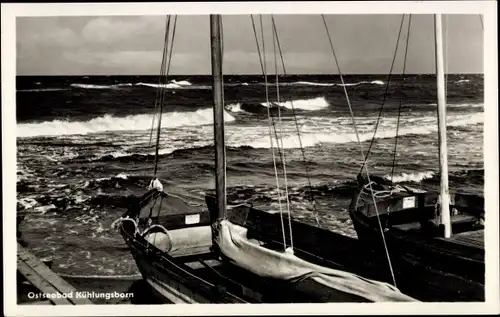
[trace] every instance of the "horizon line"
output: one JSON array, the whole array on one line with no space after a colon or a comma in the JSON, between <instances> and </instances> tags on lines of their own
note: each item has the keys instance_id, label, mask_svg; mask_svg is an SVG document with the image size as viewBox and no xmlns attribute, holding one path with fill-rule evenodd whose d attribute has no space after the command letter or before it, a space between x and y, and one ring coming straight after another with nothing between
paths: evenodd
<instances>
[{"instance_id":1,"label":"horizon line","mask_svg":"<svg viewBox=\"0 0 500 317\"><path fill-rule=\"evenodd\" d=\"M82 76L157 76L161 76L158 74L52 74L48 75L34 74L16 74L16 77L48 77L75 76L73 77ZM390 73L343 73L342 76L363 75L377 75L381 76L396 75L437 75L434 73ZM290 73L288 74L279 74L280 77L293 76L341 76L338 74L310 73ZM448 73L444 75L484 75L484 72L464 72L460 73ZM264 76L263 74L247 73L249 74L236 73L231 74L223 74L223 76ZM182 74L169 74L165 76L212 76L212 74ZM270 73L266 76L274 76L277 74Z\"/></svg>"}]
</instances>

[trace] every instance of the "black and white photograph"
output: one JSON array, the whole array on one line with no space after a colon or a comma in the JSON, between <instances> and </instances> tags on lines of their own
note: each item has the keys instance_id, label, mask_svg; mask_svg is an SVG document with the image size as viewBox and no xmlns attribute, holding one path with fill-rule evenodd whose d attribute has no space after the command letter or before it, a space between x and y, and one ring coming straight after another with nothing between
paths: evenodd
<instances>
[{"instance_id":1,"label":"black and white photograph","mask_svg":"<svg viewBox=\"0 0 500 317\"><path fill-rule=\"evenodd\" d=\"M499 312L498 229L498 128L496 3L491 1L397 2L364 2L186 3L2 4L2 127L4 246L5 315L176 315L301 313L422 314ZM273 304L269 305L226 305L222 304Z\"/></svg>"}]
</instances>

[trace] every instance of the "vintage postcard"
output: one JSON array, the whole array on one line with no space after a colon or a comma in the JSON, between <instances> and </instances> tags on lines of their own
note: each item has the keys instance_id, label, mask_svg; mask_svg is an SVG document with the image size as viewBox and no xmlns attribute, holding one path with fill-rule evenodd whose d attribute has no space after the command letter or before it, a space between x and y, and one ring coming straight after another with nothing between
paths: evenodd
<instances>
[{"instance_id":1,"label":"vintage postcard","mask_svg":"<svg viewBox=\"0 0 500 317\"><path fill-rule=\"evenodd\" d=\"M387 314L498 313L498 136L496 3L491 1L401 2L294 2L51 4L2 4L2 107L5 315L206 315L249 314Z\"/></svg>"}]
</instances>

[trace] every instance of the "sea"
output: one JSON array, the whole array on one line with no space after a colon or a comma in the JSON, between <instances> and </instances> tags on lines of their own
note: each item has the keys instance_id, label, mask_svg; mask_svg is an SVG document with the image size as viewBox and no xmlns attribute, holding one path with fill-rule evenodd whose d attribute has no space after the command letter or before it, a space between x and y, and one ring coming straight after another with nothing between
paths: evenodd
<instances>
[{"instance_id":1,"label":"sea","mask_svg":"<svg viewBox=\"0 0 500 317\"><path fill-rule=\"evenodd\" d=\"M132 198L145 193L154 174L159 110L162 118L159 138L157 174L166 191L172 190L201 195L214 189L214 155L211 76L170 76L166 84L159 84L159 76L18 76L16 89L17 139L17 213L26 216L20 228L24 238L37 257L52 257L54 271L67 276L138 276L137 267L121 237L110 225L126 210ZM366 154L373 140L367 163L370 174L429 191L438 191L439 181L436 80L434 75L346 75L342 84L338 75L318 75L258 76L224 76L225 124L228 199L230 204L249 202L266 210L274 209L289 212L296 218L356 239L348 211L356 177L364 160L360 150ZM450 191L483 195L484 179L483 133L484 111L484 75L456 74L446 77L447 105L447 126ZM164 101L160 108L159 95Z\"/></svg>"}]
</instances>

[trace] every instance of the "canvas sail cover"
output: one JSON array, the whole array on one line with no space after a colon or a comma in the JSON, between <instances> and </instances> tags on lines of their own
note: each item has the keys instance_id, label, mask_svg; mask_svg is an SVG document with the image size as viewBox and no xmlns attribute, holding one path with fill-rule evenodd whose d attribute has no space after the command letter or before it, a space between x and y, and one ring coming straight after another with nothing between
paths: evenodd
<instances>
[{"instance_id":1,"label":"canvas sail cover","mask_svg":"<svg viewBox=\"0 0 500 317\"><path fill-rule=\"evenodd\" d=\"M199 204L192 204L181 198L175 195L153 189L149 191L141 197L139 198L136 209L139 214L139 219L145 219L159 217L167 215L172 215L195 214L201 212L203 206Z\"/></svg>"},{"instance_id":2,"label":"canvas sail cover","mask_svg":"<svg viewBox=\"0 0 500 317\"><path fill-rule=\"evenodd\" d=\"M303 260L292 254L278 252L261 246L258 242L247 239L247 229L225 220L221 220L218 235L215 241L218 245L221 252L238 266L260 276L297 283L306 279L315 283L320 287L325 287L340 293L351 294L371 302L396 301L415 301L414 299L402 293L396 288L389 284L367 279L351 273L320 266Z\"/></svg>"},{"instance_id":3,"label":"canvas sail cover","mask_svg":"<svg viewBox=\"0 0 500 317\"><path fill-rule=\"evenodd\" d=\"M144 229L150 226L146 223L149 221L153 224L163 225L166 229L171 230L181 228L196 226L210 226L210 216L204 205L190 202L183 198L174 194L168 193L154 189L152 189L137 200L136 204L131 207L127 214L133 218L138 218L138 224Z\"/></svg>"}]
</instances>

